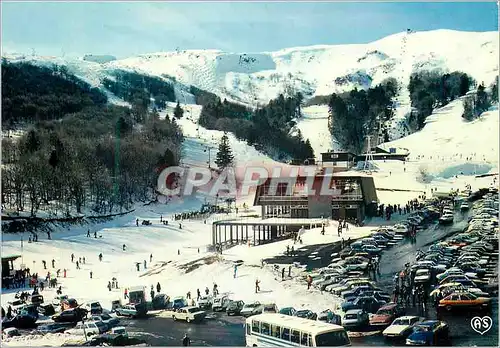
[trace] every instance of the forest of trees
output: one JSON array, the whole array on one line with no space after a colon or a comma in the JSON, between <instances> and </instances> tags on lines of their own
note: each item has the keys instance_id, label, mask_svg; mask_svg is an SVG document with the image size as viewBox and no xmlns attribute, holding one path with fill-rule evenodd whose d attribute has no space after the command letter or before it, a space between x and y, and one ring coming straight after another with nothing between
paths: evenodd
<instances>
[{"instance_id":1,"label":"forest of trees","mask_svg":"<svg viewBox=\"0 0 500 348\"><path fill-rule=\"evenodd\" d=\"M208 93L201 93L196 96L198 101L204 102L199 121L200 125L208 129L215 129L233 133L238 139L247 141L248 145L253 145L259 150L280 160L293 159L302 160L315 157L309 141L304 141L300 132L290 134L295 124L294 119L301 116L301 107L303 100L302 94L298 93L294 96L285 98L282 94L274 100L270 100L269 104L254 111L248 109L244 106L226 101L221 101L219 97L214 97Z\"/></svg>"},{"instance_id":2,"label":"forest of trees","mask_svg":"<svg viewBox=\"0 0 500 348\"><path fill-rule=\"evenodd\" d=\"M113 79L108 78L104 78L102 82L103 86L117 96L128 102L132 105L134 116L138 121L142 121L147 113L148 107L151 106L151 97L154 101L154 107L162 111L166 106L166 102L172 102L176 101L174 87L171 83L158 77L148 76L133 72L118 70L113 73Z\"/></svg>"},{"instance_id":3,"label":"forest of trees","mask_svg":"<svg viewBox=\"0 0 500 348\"><path fill-rule=\"evenodd\" d=\"M85 82L78 79L73 75L68 73L66 66L39 67L28 63L9 63L6 59L2 59L2 125L4 129L9 129L25 123L57 119L68 113L77 112L88 106L97 105L103 105L107 103L107 96L97 88L93 88Z\"/></svg>"},{"instance_id":4,"label":"forest of trees","mask_svg":"<svg viewBox=\"0 0 500 348\"><path fill-rule=\"evenodd\" d=\"M382 122L388 120L393 116L392 99L397 93L397 83L395 79L391 78L384 81L379 85L366 91L355 89L349 92L331 95L328 104L331 118L330 131L335 138L348 150L357 154L362 153L365 149L366 135L377 135L379 121Z\"/></svg>"},{"instance_id":5,"label":"forest of trees","mask_svg":"<svg viewBox=\"0 0 500 348\"><path fill-rule=\"evenodd\" d=\"M491 86L489 93L486 89L483 82L479 85L475 93L468 95L462 99L464 109L462 117L468 121L471 121L480 116L483 112L487 111L492 104L498 102L498 76Z\"/></svg>"},{"instance_id":6,"label":"forest of trees","mask_svg":"<svg viewBox=\"0 0 500 348\"><path fill-rule=\"evenodd\" d=\"M409 121L412 128L418 130L422 129L425 123L425 119L430 115L435 108L444 106L455 99L466 94L475 83L474 79L465 73L456 71L455 72L443 74L442 72L436 70L434 71L426 71L416 72L411 75L408 87L410 93L411 105L417 110L410 117Z\"/></svg>"},{"instance_id":7,"label":"forest of trees","mask_svg":"<svg viewBox=\"0 0 500 348\"><path fill-rule=\"evenodd\" d=\"M82 105L75 102L75 110L60 109L60 114L48 114L47 120L33 121L20 138L3 137L2 142L3 165L2 170L2 207L19 211L30 211L33 216L40 210L57 212L59 216L91 209L97 213L109 213L117 209L128 209L134 202L154 199L158 171L169 165L175 165L179 162L182 132L173 119L158 120L158 112L146 111L148 116L139 124L129 108L105 104L98 98L89 102L86 98ZM30 89L32 94L38 96L31 101L35 109L43 108L45 99L57 99L61 95L68 99L81 97L80 80L69 74L65 77L66 87L63 93L59 83L45 84L55 73L49 69L23 64L15 67L21 77L2 80L2 91L8 90L12 99L19 98L25 94L26 88ZM11 117L18 117L19 108L11 107ZM23 84L10 83L22 78Z\"/></svg>"}]
</instances>

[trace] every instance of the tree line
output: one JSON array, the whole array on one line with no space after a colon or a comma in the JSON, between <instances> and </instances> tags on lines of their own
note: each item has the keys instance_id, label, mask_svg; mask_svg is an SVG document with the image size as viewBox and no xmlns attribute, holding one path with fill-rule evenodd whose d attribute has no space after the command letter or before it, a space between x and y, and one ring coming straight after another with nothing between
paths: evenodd
<instances>
[{"instance_id":1,"label":"tree line","mask_svg":"<svg viewBox=\"0 0 500 348\"><path fill-rule=\"evenodd\" d=\"M107 96L97 88L93 87L69 73L67 67L55 65L45 67L23 62L19 63L11 63L3 58L2 63L2 119L4 129L11 129L23 123L27 123L57 119L68 113L77 112L88 106L97 105L103 105L107 103Z\"/></svg>"},{"instance_id":2,"label":"tree line","mask_svg":"<svg viewBox=\"0 0 500 348\"><path fill-rule=\"evenodd\" d=\"M484 85L484 81L478 86L476 91L473 93L464 97L462 101L464 110L462 116L466 121L471 121L479 117L483 112L487 111L492 104L498 102L498 75L488 91Z\"/></svg>"},{"instance_id":3,"label":"tree line","mask_svg":"<svg viewBox=\"0 0 500 348\"><path fill-rule=\"evenodd\" d=\"M278 160L296 159L302 161L309 158L315 158L309 140L304 140L300 131L295 131L295 119L301 117L301 110L303 99L301 92L287 98L282 93L276 99L270 100L268 104L253 111L244 106L224 100L208 92L192 89L191 93L195 95L197 103L203 105L198 124L208 129L214 129L233 133L239 140L245 140L248 144Z\"/></svg>"},{"instance_id":4,"label":"tree line","mask_svg":"<svg viewBox=\"0 0 500 348\"><path fill-rule=\"evenodd\" d=\"M466 94L475 83L474 79L465 73L457 71L450 73L443 73L437 70L427 71L414 72L410 77L410 81L408 87L410 94L411 104L415 111L410 115L409 122L412 128L418 130L422 129L425 124L425 119L432 114L433 109L444 106L457 98Z\"/></svg>"},{"instance_id":5,"label":"tree line","mask_svg":"<svg viewBox=\"0 0 500 348\"><path fill-rule=\"evenodd\" d=\"M154 199L158 172L166 166L178 164L181 154L182 132L173 119L160 120L156 111L146 110L147 117L138 122L130 108L103 103L99 100L78 105L78 109L51 116L45 120L33 121L28 129L18 138L3 137L2 196L2 207L22 211L29 211L33 216L40 210L56 212L60 214L81 213L88 208L97 213L108 213L116 209L129 209L134 202ZM49 85L36 83L55 74L52 70L23 64L15 69L28 69L29 73L20 72L25 84L11 84L9 80L2 80L2 90L9 90L15 99L25 93L25 86L38 96L33 102L35 108L43 107L45 98L57 97L61 92L59 84ZM68 74L65 80L71 82L62 94L71 98L74 91L75 98L82 94L77 78ZM13 118L18 115L19 109L11 109Z\"/></svg>"},{"instance_id":6,"label":"tree line","mask_svg":"<svg viewBox=\"0 0 500 348\"><path fill-rule=\"evenodd\" d=\"M328 103L331 120L330 125L330 132L347 150L357 154L362 153L365 149L365 144L367 135L371 135L378 136L379 126L383 122L392 118L393 114L392 99L397 93L398 85L395 79L389 78L376 87L366 90L358 90L356 87L354 90L340 94L333 93L330 97Z\"/></svg>"}]
</instances>

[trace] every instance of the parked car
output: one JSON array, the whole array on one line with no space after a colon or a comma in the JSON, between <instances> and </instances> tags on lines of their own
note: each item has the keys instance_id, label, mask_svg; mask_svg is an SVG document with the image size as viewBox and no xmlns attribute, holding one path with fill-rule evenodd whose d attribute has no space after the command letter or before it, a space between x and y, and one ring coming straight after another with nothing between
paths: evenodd
<instances>
[{"instance_id":1,"label":"parked car","mask_svg":"<svg viewBox=\"0 0 500 348\"><path fill-rule=\"evenodd\" d=\"M357 328L365 326L369 324L369 318L368 313L361 309L353 309L346 311L343 318L342 319L342 326L347 329Z\"/></svg>"},{"instance_id":2,"label":"parked car","mask_svg":"<svg viewBox=\"0 0 500 348\"><path fill-rule=\"evenodd\" d=\"M244 306L244 302L240 300L241 301L230 301L227 306L226 308L226 312L228 316L231 315L239 315Z\"/></svg>"},{"instance_id":3,"label":"parked car","mask_svg":"<svg viewBox=\"0 0 500 348\"><path fill-rule=\"evenodd\" d=\"M213 311L224 311L231 300L230 300L228 296L224 295L223 296L219 296L213 299L212 308Z\"/></svg>"},{"instance_id":4,"label":"parked car","mask_svg":"<svg viewBox=\"0 0 500 348\"><path fill-rule=\"evenodd\" d=\"M179 297L175 297L172 302L172 307L174 310L177 309L182 308L188 306L188 302L187 301L184 297L180 296Z\"/></svg>"},{"instance_id":5,"label":"parked car","mask_svg":"<svg viewBox=\"0 0 500 348\"><path fill-rule=\"evenodd\" d=\"M396 318L382 333L385 338L405 338L412 333L413 329L415 325L423 320L423 318L416 316L401 316L403 317Z\"/></svg>"},{"instance_id":6,"label":"parked car","mask_svg":"<svg viewBox=\"0 0 500 348\"><path fill-rule=\"evenodd\" d=\"M85 323L80 322L73 328L66 330L66 333L73 335L85 335L89 336L94 335L98 335L103 333L107 331L107 328L105 324L101 322L86 321Z\"/></svg>"},{"instance_id":7,"label":"parked car","mask_svg":"<svg viewBox=\"0 0 500 348\"><path fill-rule=\"evenodd\" d=\"M295 316L312 320L317 320L318 315L310 310L304 309L306 310L299 310L295 312Z\"/></svg>"},{"instance_id":8,"label":"parked car","mask_svg":"<svg viewBox=\"0 0 500 348\"><path fill-rule=\"evenodd\" d=\"M282 314L290 316L295 316L296 310L292 307L284 307L279 310L279 314Z\"/></svg>"},{"instance_id":9,"label":"parked car","mask_svg":"<svg viewBox=\"0 0 500 348\"><path fill-rule=\"evenodd\" d=\"M393 303L389 303L379 308L375 315L370 318L370 325L377 326L386 326L391 324L394 320L396 318L404 314L404 308L397 304Z\"/></svg>"},{"instance_id":10,"label":"parked car","mask_svg":"<svg viewBox=\"0 0 500 348\"><path fill-rule=\"evenodd\" d=\"M431 277L431 272L429 269L423 268L425 269L418 269L415 274L414 281L417 284L426 284L430 281Z\"/></svg>"},{"instance_id":11,"label":"parked car","mask_svg":"<svg viewBox=\"0 0 500 348\"><path fill-rule=\"evenodd\" d=\"M80 307L76 307L78 308L74 308L66 310L65 310L51 317L56 322L73 322L75 323L80 321L87 315L87 311Z\"/></svg>"},{"instance_id":12,"label":"parked car","mask_svg":"<svg viewBox=\"0 0 500 348\"><path fill-rule=\"evenodd\" d=\"M212 297L210 296L202 296L197 302L199 308L206 309L211 308L212 304Z\"/></svg>"},{"instance_id":13,"label":"parked car","mask_svg":"<svg viewBox=\"0 0 500 348\"><path fill-rule=\"evenodd\" d=\"M101 322L105 324L109 329L118 325L120 321L118 318L110 316L109 314L105 313L104 313L100 315L93 315L89 318L92 320L96 322Z\"/></svg>"},{"instance_id":14,"label":"parked car","mask_svg":"<svg viewBox=\"0 0 500 348\"><path fill-rule=\"evenodd\" d=\"M342 303L342 310L345 312L352 309L362 309L369 313L374 313L386 302L377 300L374 296L366 297L357 297L354 301L350 302L346 302Z\"/></svg>"},{"instance_id":15,"label":"parked car","mask_svg":"<svg viewBox=\"0 0 500 348\"><path fill-rule=\"evenodd\" d=\"M462 293L456 292L447 296L439 301L438 308L443 308L449 311L453 309L463 308L468 309L486 309L490 307L491 303L491 298L485 297L479 297L471 293Z\"/></svg>"},{"instance_id":16,"label":"parked car","mask_svg":"<svg viewBox=\"0 0 500 348\"><path fill-rule=\"evenodd\" d=\"M189 323L192 322L197 322L201 321L205 318L206 314L207 313L199 308L200 307L188 306L190 307L185 307L181 308L177 311L175 313L172 317L174 321L177 320L184 320Z\"/></svg>"},{"instance_id":17,"label":"parked car","mask_svg":"<svg viewBox=\"0 0 500 348\"><path fill-rule=\"evenodd\" d=\"M249 303L245 304L243 308L240 312L241 315L245 317L248 317L252 315L255 308L259 307L261 304L262 303L255 301L257 302Z\"/></svg>"},{"instance_id":18,"label":"parked car","mask_svg":"<svg viewBox=\"0 0 500 348\"><path fill-rule=\"evenodd\" d=\"M437 345L442 342L445 342L449 337L449 329L448 325L444 322L437 320L428 320L420 323L414 326L413 331L406 340L406 345Z\"/></svg>"},{"instance_id":19,"label":"parked car","mask_svg":"<svg viewBox=\"0 0 500 348\"><path fill-rule=\"evenodd\" d=\"M101 314L103 311L102 307L99 302L94 302L90 303L87 303L84 307L89 313L93 315L96 314Z\"/></svg>"},{"instance_id":20,"label":"parked car","mask_svg":"<svg viewBox=\"0 0 500 348\"><path fill-rule=\"evenodd\" d=\"M117 335L128 336L128 334L125 327L121 326L118 326L111 329L111 334L113 335Z\"/></svg>"},{"instance_id":21,"label":"parked car","mask_svg":"<svg viewBox=\"0 0 500 348\"><path fill-rule=\"evenodd\" d=\"M116 314L119 316L134 317L138 316L138 312L135 305L132 305L128 304L130 305L125 305L121 307L116 309Z\"/></svg>"},{"instance_id":22,"label":"parked car","mask_svg":"<svg viewBox=\"0 0 500 348\"><path fill-rule=\"evenodd\" d=\"M252 315L268 313L278 313L278 309L276 305L272 303L270 304L262 304L254 309L252 312Z\"/></svg>"},{"instance_id":23,"label":"parked car","mask_svg":"<svg viewBox=\"0 0 500 348\"><path fill-rule=\"evenodd\" d=\"M37 327L37 331L43 334L50 333L63 333L66 329L70 328L72 324L70 323L49 323L44 325L40 325Z\"/></svg>"},{"instance_id":24,"label":"parked car","mask_svg":"<svg viewBox=\"0 0 500 348\"><path fill-rule=\"evenodd\" d=\"M17 336L21 336L18 329L14 327L10 327L2 330L2 335L3 333L4 338L9 338Z\"/></svg>"}]
</instances>

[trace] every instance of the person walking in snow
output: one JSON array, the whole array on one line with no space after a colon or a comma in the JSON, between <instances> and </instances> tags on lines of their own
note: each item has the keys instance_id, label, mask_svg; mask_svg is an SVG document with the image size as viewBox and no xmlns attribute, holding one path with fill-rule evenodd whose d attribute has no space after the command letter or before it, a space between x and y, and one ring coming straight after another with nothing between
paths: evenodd
<instances>
[{"instance_id":1,"label":"person walking in snow","mask_svg":"<svg viewBox=\"0 0 500 348\"><path fill-rule=\"evenodd\" d=\"M55 268L55 261L56 260L52 259L52 268Z\"/></svg>"},{"instance_id":2,"label":"person walking in snow","mask_svg":"<svg viewBox=\"0 0 500 348\"><path fill-rule=\"evenodd\" d=\"M47 231L47 236L48 240L51 240L51 236L50 231Z\"/></svg>"},{"instance_id":3,"label":"person walking in snow","mask_svg":"<svg viewBox=\"0 0 500 348\"><path fill-rule=\"evenodd\" d=\"M128 299L128 290L126 287L124 290L124 299Z\"/></svg>"},{"instance_id":4,"label":"person walking in snow","mask_svg":"<svg viewBox=\"0 0 500 348\"><path fill-rule=\"evenodd\" d=\"M143 261L144 269L147 269L147 264L146 260Z\"/></svg>"},{"instance_id":5,"label":"person walking in snow","mask_svg":"<svg viewBox=\"0 0 500 348\"><path fill-rule=\"evenodd\" d=\"M123 244L122 249L124 252L126 249L126 244Z\"/></svg>"},{"instance_id":6,"label":"person walking in snow","mask_svg":"<svg viewBox=\"0 0 500 348\"><path fill-rule=\"evenodd\" d=\"M87 234L87 238L90 238L91 237L90 232L90 230L88 230Z\"/></svg>"},{"instance_id":7,"label":"person walking in snow","mask_svg":"<svg viewBox=\"0 0 500 348\"><path fill-rule=\"evenodd\" d=\"M86 264L86 259L87 258L83 257L83 264Z\"/></svg>"},{"instance_id":8,"label":"person walking in snow","mask_svg":"<svg viewBox=\"0 0 500 348\"><path fill-rule=\"evenodd\" d=\"M140 263L138 262L136 262L136 267L137 271L140 271Z\"/></svg>"},{"instance_id":9,"label":"person walking in snow","mask_svg":"<svg viewBox=\"0 0 500 348\"><path fill-rule=\"evenodd\" d=\"M182 341L182 345L185 346L190 346L191 344L190 338L188 337L187 333L186 333L183 338Z\"/></svg>"},{"instance_id":10,"label":"person walking in snow","mask_svg":"<svg viewBox=\"0 0 500 348\"><path fill-rule=\"evenodd\" d=\"M213 292L214 296L217 296L218 294L218 288L216 283L214 283L213 288Z\"/></svg>"},{"instance_id":11,"label":"person walking in snow","mask_svg":"<svg viewBox=\"0 0 500 348\"><path fill-rule=\"evenodd\" d=\"M309 274L307 277L307 289L309 290L312 284L312 278Z\"/></svg>"},{"instance_id":12,"label":"person walking in snow","mask_svg":"<svg viewBox=\"0 0 500 348\"><path fill-rule=\"evenodd\" d=\"M178 249L178 255L180 255L180 249Z\"/></svg>"},{"instance_id":13,"label":"person walking in snow","mask_svg":"<svg viewBox=\"0 0 500 348\"><path fill-rule=\"evenodd\" d=\"M108 281L108 285L107 286L109 291L111 292L112 288L111 283L111 281Z\"/></svg>"},{"instance_id":14,"label":"person walking in snow","mask_svg":"<svg viewBox=\"0 0 500 348\"><path fill-rule=\"evenodd\" d=\"M209 289L210 288L206 287L205 292L205 293L208 297L209 293Z\"/></svg>"},{"instance_id":15,"label":"person walking in snow","mask_svg":"<svg viewBox=\"0 0 500 348\"><path fill-rule=\"evenodd\" d=\"M233 278L236 278L237 274L237 265L234 265L234 271Z\"/></svg>"},{"instance_id":16,"label":"person walking in snow","mask_svg":"<svg viewBox=\"0 0 500 348\"><path fill-rule=\"evenodd\" d=\"M160 293L161 289L160 283L158 282L156 286L157 292L158 293Z\"/></svg>"},{"instance_id":17,"label":"person walking in snow","mask_svg":"<svg viewBox=\"0 0 500 348\"><path fill-rule=\"evenodd\" d=\"M71 262L74 262L74 255L72 252L71 257Z\"/></svg>"},{"instance_id":18,"label":"person walking in snow","mask_svg":"<svg viewBox=\"0 0 500 348\"><path fill-rule=\"evenodd\" d=\"M80 256L79 258L79 262L81 265L82 261L82 258Z\"/></svg>"},{"instance_id":19,"label":"person walking in snow","mask_svg":"<svg viewBox=\"0 0 500 348\"><path fill-rule=\"evenodd\" d=\"M56 272L56 277L59 277L61 269L58 269Z\"/></svg>"},{"instance_id":20,"label":"person walking in snow","mask_svg":"<svg viewBox=\"0 0 500 348\"><path fill-rule=\"evenodd\" d=\"M93 273L94 272L90 271L90 279L92 279Z\"/></svg>"},{"instance_id":21,"label":"person walking in snow","mask_svg":"<svg viewBox=\"0 0 500 348\"><path fill-rule=\"evenodd\" d=\"M63 277L66 278L67 274L67 270L65 269L63 269Z\"/></svg>"},{"instance_id":22,"label":"person walking in snow","mask_svg":"<svg viewBox=\"0 0 500 348\"><path fill-rule=\"evenodd\" d=\"M79 263L80 262L76 261L76 269L80 269Z\"/></svg>"},{"instance_id":23,"label":"person walking in snow","mask_svg":"<svg viewBox=\"0 0 500 348\"><path fill-rule=\"evenodd\" d=\"M201 295L199 287L197 290L197 302L201 297Z\"/></svg>"},{"instance_id":24,"label":"person walking in snow","mask_svg":"<svg viewBox=\"0 0 500 348\"><path fill-rule=\"evenodd\" d=\"M289 265L288 272L288 277L291 278L291 269L292 269L291 265Z\"/></svg>"},{"instance_id":25,"label":"person walking in snow","mask_svg":"<svg viewBox=\"0 0 500 348\"><path fill-rule=\"evenodd\" d=\"M285 269L283 266L282 270L281 274L282 272L282 280L286 279L285 278Z\"/></svg>"},{"instance_id":26,"label":"person walking in snow","mask_svg":"<svg viewBox=\"0 0 500 348\"><path fill-rule=\"evenodd\" d=\"M136 225L138 228L139 224L139 220L137 217L136 221Z\"/></svg>"},{"instance_id":27,"label":"person walking in snow","mask_svg":"<svg viewBox=\"0 0 500 348\"><path fill-rule=\"evenodd\" d=\"M191 299L191 293L189 290L186 295L186 297L187 299Z\"/></svg>"},{"instance_id":28,"label":"person walking in snow","mask_svg":"<svg viewBox=\"0 0 500 348\"><path fill-rule=\"evenodd\" d=\"M99 257L99 261L102 262L102 261L103 256L101 252L98 257Z\"/></svg>"},{"instance_id":29,"label":"person walking in snow","mask_svg":"<svg viewBox=\"0 0 500 348\"><path fill-rule=\"evenodd\" d=\"M46 267L46 261L44 260L42 260L42 262L44 269L48 269Z\"/></svg>"},{"instance_id":30,"label":"person walking in snow","mask_svg":"<svg viewBox=\"0 0 500 348\"><path fill-rule=\"evenodd\" d=\"M255 282L255 293L258 293L260 290L260 282L258 278L257 278Z\"/></svg>"},{"instance_id":31,"label":"person walking in snow","mask_svg":"<svg viewBox=\"0 0 500 348\"><path fill-rule=\"evenodd\" d=\"M94 234L94 238L97 238L97 232L95 230Z\"/></svg>"},{"instance_id":32,"label":"person walking in snow","mask_svg":"<svg viewBox=\"0 0 500 348\"><path fill-rule=\"evenodd\" d=\"M153 256L154 255L150 254L150 263L152 263Z\"/></svg>"}]
</instances>

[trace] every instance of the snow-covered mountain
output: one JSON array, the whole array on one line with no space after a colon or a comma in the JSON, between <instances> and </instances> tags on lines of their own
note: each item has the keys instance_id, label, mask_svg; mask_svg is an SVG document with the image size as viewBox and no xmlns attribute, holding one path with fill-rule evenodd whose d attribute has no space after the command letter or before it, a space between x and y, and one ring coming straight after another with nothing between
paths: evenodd
<instances>
[{"instance_id":1,"label":"snow-covered mountain","mask_svg":"<svg viewBox=\"0 0 500 348\"><path fill-rule=\"evenodd\" d=\"M327 45L289 48L274 52L250 53L234 53L215 50L195 50L153 53L101 63L80 59L3 54L8 58L15 60L27 60L42 64L54 63L67 66L69 71L95 86L101 86L102 79L117 69L129 70L164 78L174 82L177 99L183 104L194 104L194 97L188 92L191 85L216 94L224 98L254 107L266 103L280 93L302 92L306 98L314 96L373 86L390 77L395 77L401 87L400 92L393 102L396 107L394 120L388 125L391 141L406 135L402 126L411 108L407 87L411 73L416 71L440 69L444 72L462 71L474 77L479 83L483 81L488 86L498 74L499 32L466 32L447 30L435 30L423 32L398 33L367 44L343 45ZM305 138L311 139L315 153L339 147L327 130L327 107L304 108L304 118L298 121L298 126ZM124 102L108 92L111 102L119 104Z\"/></svg>"}]
</instances>

